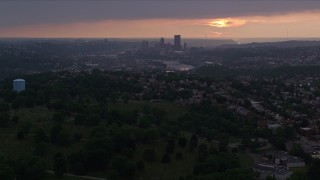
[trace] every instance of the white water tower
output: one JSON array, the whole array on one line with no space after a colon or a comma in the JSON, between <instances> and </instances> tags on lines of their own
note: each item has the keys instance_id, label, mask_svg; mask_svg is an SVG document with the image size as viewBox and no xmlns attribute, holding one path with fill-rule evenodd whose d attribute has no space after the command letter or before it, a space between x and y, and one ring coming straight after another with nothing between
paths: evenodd
<instances>
[{"instance_id":1,"label":"white water tower","mask_svg":"<svg viewBox=\"0 0 320 180\"><path fill-rule=\"evenodd\" d=\"M24 91L25 89L25 80L23 79L16 79L14 80L13 81L13 90L19 93L20 92Z\"/></svg>"}]
</instances>

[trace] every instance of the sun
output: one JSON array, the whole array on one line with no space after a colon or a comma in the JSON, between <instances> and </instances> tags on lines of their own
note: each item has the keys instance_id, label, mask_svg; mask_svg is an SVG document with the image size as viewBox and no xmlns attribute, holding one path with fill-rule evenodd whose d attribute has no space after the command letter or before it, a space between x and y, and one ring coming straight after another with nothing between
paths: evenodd
<instances>
[{"instance_id":1,"label":"sun","mask_svg":"<svg viewBox=\"0 0 320 180\"><path fill-rule=\"evenodd\" d=\"M226 22L228 21L224 20L218 20L210 22L210 24L208 25L215 27L227 27L227 23Z\"/></svg>"},{"instance_id":2,"label":"sun","mask_svg":"<svg viewBox=\"0 0 320 180\"><path fill-rule=\"evenodd\" d=\"M208 25L212 26L213 27L223 28L228 27L235 27L244 25L248 22L247 21L242 19L228 18L225 18L221 19L215 19L209 22Z\"/></svg>"}]
</instances>

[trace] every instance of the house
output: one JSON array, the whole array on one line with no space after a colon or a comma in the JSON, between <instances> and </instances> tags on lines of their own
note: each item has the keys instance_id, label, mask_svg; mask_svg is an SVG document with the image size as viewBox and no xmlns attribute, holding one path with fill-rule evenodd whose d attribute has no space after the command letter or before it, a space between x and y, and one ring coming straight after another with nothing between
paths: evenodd
<instances>
[{"instance_id":1,"label":"house","mask_svg":"<svg viewBox=\"0 0 320 180\"><path fill-rule=\"evenodd\" d=\"M266 153L267 157L271 159L272 160L274 164L278 165L282 165L288 167L288 168L297 167L305 167L305 163L303 159L289 155L288 152L282 151L271 151L273 152Z\"/></svg>"},{"instance_id":2,"label":"house","mask_svg":"<svg viewBox=\"0 0 320 180\"><path fill-rule=\"evenodd\" d=\"M313 135L313 129L309 127L302 127L298 130L300 130L300 132L303 136L310 137Z\"/></svg>"},{"instance_id":3,"label":"house","mask_svg":"<svg viewBox=\"0 0 320 180\"><path fill-rule=\"evenodd\" d=\"M269 176L273 176L277 179L282 180L284 180L290 177L292 173L292 172L287 170L287 167L268 163L261 163L254 166L253 169L254 172L258 172L260 175L260 179L265 179Z\"/></svg>"},{"instance_id":4,"label":"house","mask_svg":"<svg viewBox=\"0 0 320 180\"><path fill-rule=\"evenodd\" d=\"M276 123L271 123L273 124L268 124L267 128L268 126L268 130L269 128L273 133L277 131L275 130L282 127L281 125Z\"/></svg>"}]
</instances>

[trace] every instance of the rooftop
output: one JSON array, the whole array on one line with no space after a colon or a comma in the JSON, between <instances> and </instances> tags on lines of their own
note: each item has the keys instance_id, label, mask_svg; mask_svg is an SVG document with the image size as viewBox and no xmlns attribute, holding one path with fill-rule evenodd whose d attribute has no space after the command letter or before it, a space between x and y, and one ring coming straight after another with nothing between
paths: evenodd
<instances>
[{"instance_id":1,"label":"rooftop","mask_svg":"<svg viewBox=\"0 0 320 180\"><path fill-rule=\"evenodd\" d=\"M26 81L23 79L14 79L16 80L12 80L15 81Z\"/></svg>"}]
</instances>

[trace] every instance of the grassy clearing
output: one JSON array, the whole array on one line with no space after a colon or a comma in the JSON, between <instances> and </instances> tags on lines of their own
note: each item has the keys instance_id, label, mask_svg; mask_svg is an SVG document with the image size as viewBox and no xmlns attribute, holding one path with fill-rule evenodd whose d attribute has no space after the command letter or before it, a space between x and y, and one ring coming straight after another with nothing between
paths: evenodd
<instances>
[{"instance_id":1,"label":"grassy clearing","mask_svg":"<svg viewBox=\"0 0 320 180\"><path fill-rule=\"evenodd\" d=\"M191 175L193 171L193 167L196 162L196 153L192 152L190 152L188 148L183 148L176 146L174 153L171 154L171 159L170 163L162 163L161 160L162 156L165 152L165 142L161 142L155 145L143 146L136 151L141 151L137 153L136 159L139 160L141 159L143 151L148 148L155 148L155 149L157 153L157 158L156 162L145 162L145 167L146 167L143 171L138 174L138 179L178 179L180 176L185 177ZM183 158L179 160L176 159L176 152L182 152L183 154Z\"/></svg>"},{"instance_id":2,"label":"grassy clearing","mask_svg":"<svg viewBox=\"0 0 320 180\"><path fill-rule=\"evenodd\" d=\"M294 168L290 168L290 170L294 173L301 173L306 174L309 168L307 167L309 166L305 166L305 167Z\"/></svg>"},{"instance_id":3,"label":"grassy clearing","mask_svg":"<svg viewBox=\"0 0 320 180\"><path fill-rule=\"evenodd\" d=\"M60 178L54 177L56 176L52 174L48 174L46 180L89 180L87 178L75 177L71 176L67 176L65 175L64 177Z\"/></svg>"},{"instance_id":4,"label":"grassy clearing","mask_svg":"<svg viewBox=\"0 0 320 180\"><path fill-rule=\"evenodd\" d=\"M238 153L238 156L240 160L240 164L242 168L251 168L253 166L254 162L253 160L248 154L244 153Z\"/></svg>"},{"instance_id":5,"label":"grassy clearing","mask_svg":"<svg viewBox=\"0 0 320 180\"><path fill-rule=\"evenodd\" d=\"M132 101L128 102L130 103L117 103L109 104L109 108L110 110L129 111L137 110L140 111L144 109L146 107L154 108L158 108L165 111L169 120L173 120L178 118L178 117L182 115L187 111L175 103L169 102L150 102L144 101L146 102Z\"/></svg>"}]
</instances>

